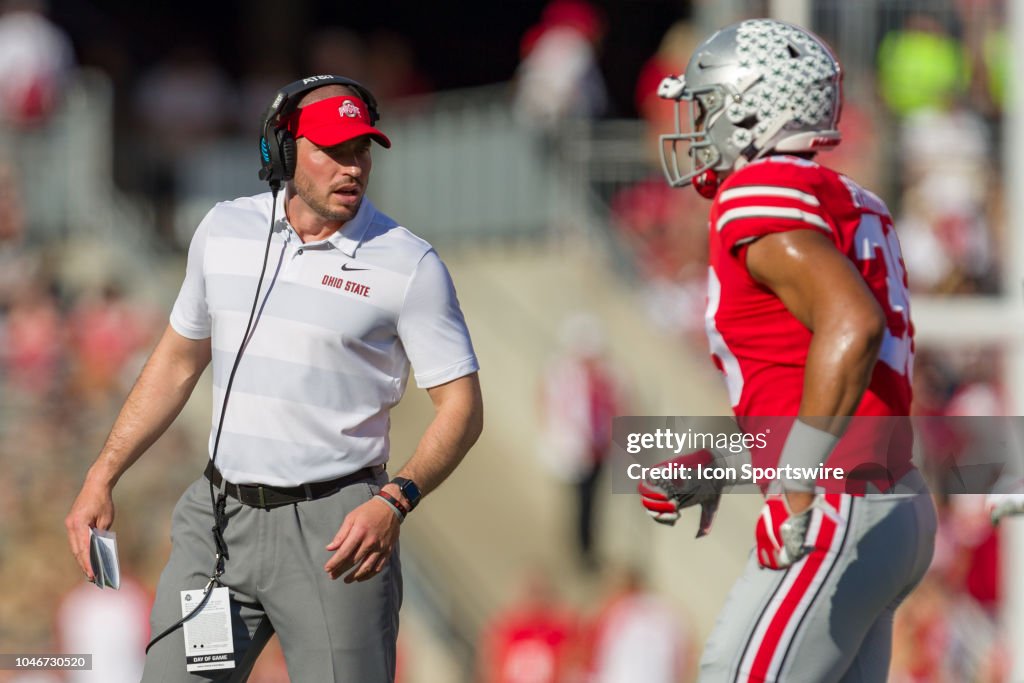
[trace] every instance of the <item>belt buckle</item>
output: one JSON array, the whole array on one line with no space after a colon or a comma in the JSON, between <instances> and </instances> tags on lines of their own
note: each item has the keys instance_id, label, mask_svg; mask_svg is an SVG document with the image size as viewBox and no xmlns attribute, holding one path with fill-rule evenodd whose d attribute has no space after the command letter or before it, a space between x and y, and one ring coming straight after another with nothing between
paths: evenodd
<instances>
[{"instance_id":1,"label":"belt buckle","mask_svg":"<svg viewBox=\"0 0 1024 683\"><path fill-rule=\"evenodd\" d=\"M259 507L266 510L267 508L265 497L264 488L262 485L258 485L257 491L258 493L258 499Z\"/></svg>"}]
</instances>

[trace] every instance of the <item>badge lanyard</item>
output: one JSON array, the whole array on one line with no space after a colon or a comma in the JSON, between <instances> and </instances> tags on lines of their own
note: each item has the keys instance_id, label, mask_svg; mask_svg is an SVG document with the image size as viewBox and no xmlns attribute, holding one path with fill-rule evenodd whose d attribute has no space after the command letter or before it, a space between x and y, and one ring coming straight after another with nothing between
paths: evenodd
<instances>
[{"instance_id":1,"label":"badge lanyard","mask_svg":"<svg viewBox=\"0 0 1024 683\"><path fill-rule=\"evenodd\" d=\"M209 482L209 488L215 526L211 528L216 546L215 565L208 582L203 591L202 599L191 611L151 640L145 650L147 655L153 645L182 626L200 612L209 602L214 586L221 586L220 578L224 571L224 562L229 559L227 546L223 537L224 523L226 519L226 495L224 491L216 495L213 483ZM246 346L253 331L253 325L268 262L276 215L277 197L280 186L272 186L272 205L270 222L260 275L248 321L232 366L225 389L214 443L211 455L211 463L215 463L223 428L228 401L234 379Z\"/></svg>"}]
</instances>

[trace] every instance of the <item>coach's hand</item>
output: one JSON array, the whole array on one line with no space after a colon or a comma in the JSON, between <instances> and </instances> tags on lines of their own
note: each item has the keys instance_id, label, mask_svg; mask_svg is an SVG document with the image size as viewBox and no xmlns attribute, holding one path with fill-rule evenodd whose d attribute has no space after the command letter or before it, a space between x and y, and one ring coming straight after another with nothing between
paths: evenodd
<instances>
[{"instance_id":1,"label":"coach's hand","mask_svg":"<svg viewBox=\"0 0 1024 683\"><path fill-rule=\"evenodd\" d=\"M368 580L380 572L388 561L399 535L400 520L388 503L379 497L375 496L348 514L334 538L325 548L335 552L323 567L333 580L349 572L344 578L346 583Z\"/></svg>"},{"instance_id":2,"label":"coach's hand","mask_svg":"<svg viewBox=\"0 0 1024 683\"><path fill-rule=\"evenodd\" d=\"M81 569L90 581L96 580L90 562L90 528L109 529L114 519L114 506L112 498L112 486L92 478L87 477L65 520L65 525L71 550Z\"/></svg>"}]
</instances>

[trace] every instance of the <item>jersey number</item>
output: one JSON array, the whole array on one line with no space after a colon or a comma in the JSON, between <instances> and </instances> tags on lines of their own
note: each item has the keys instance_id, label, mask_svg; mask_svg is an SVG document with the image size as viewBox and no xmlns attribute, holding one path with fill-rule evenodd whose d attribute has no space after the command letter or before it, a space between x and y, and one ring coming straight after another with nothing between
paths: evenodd
<instances>
[{"instance_id":1,"label":"jersey number","mask_svg":"<svg viewBox=\"0 0 1024 683\"><path fill-rule=\"evenodd\" d=\"M900 375L910 377L912 372L913 352L910 330L909 294L906 284L906 273L899 242L891 223L885 228L882 222L884 216L888 219L888 212L881 200L848 180L847 184L856 205L878 213L864 213L854 235L857 263L864 264L881 259L881 264L884 268L887 302L885 309L887 326L878 359Z\"/></svg>"}]
</instances>

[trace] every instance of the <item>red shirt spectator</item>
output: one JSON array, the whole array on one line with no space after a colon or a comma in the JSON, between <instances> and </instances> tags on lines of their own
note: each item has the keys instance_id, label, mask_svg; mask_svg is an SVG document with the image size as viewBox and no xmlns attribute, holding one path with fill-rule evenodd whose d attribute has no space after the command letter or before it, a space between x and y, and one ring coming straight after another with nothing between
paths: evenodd
<instances>
[{"instance_id":1,"label":"red shirt spectator","mask_svg":"<svg viewBox=\"0 0 1024 683\"><path fill-rule=\"evenodd\" d=\"M524 598L497 616L491 624L485 628L482 638L480 669L484 683L563 683L571 679L575 669L575 649L576 621L571 613L557 604L553 595L553 590L546 578L540 575L527 578Z\"/></svg>"}]
</instances>

